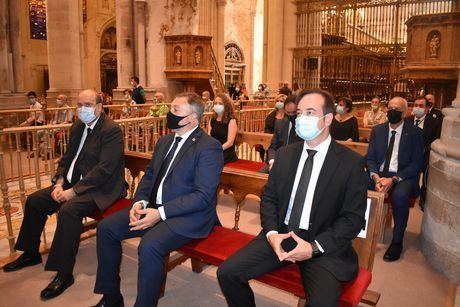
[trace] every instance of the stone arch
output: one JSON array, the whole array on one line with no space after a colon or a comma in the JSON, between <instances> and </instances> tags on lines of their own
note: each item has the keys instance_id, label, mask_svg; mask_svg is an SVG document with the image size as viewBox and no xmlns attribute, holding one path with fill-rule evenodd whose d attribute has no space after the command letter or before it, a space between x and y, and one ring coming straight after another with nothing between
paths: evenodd
<instances>
[{"instance_id":1,"label":"stone arch","mask_svg":"<svg viewBox=\"0 0 460 307\"><path fill-rule=\"evenodd\" d=\"M244 83L245 68L246 64L244 62L244 55L242 50L240 46L236 41L230 41L225 44L224 58L225 66L225 85L227 88L232 84L237 83L241 84Z\"/></svg>"},{"instance_id":2,"label":"stone arch","mask_svg":"<svg viewBox=\"0 0 460 307\"><path fill-rule=\"evenodd\" d=\"M117 55L116 51L117 47L115 22L113 19L111 23L107 22L103 32L100 33L99 41L100 51L100 74L101 90L107 93L112 94L112 90L117 87Z\"/></svg>"},{"instance_id":3,"label":"stone arch","mask_svg":"<svg viewBox=\"0 0 460 307\"><path fill-rule=\"evenodd\" d=\"M244 62L244 57L243 52L240 46L237 42L233 41L232 41L225 43L225 54L224 52L225 57L225 61L235 62L242 63Z\"/></svg>"}]
</instances>

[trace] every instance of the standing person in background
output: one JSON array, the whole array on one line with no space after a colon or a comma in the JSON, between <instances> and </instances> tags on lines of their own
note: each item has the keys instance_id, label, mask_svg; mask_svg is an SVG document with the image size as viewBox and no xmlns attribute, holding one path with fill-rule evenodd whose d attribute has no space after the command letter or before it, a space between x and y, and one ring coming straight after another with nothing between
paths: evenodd
<instances>
[{"instance_id":1,"label":"standing person in background","mask_svg":"<svg viewBox=\"0 0 460 307\"><path fill-rule=\"evenodd\" d=\"M213 102L210 98L210 92L208 91L203 91L202 93L202 97L205 109L205 112L212 112L213 110Z\"/></svg>"},{"instance_id":2,"label":"standing person in background","mask_svg":"<svg viewBox=\"0 0 460 307\"><path fill-rule=\"evenodd\" d=\"M283 85L279 90L279 94L283 94L287 96L288 96L292 94L292 90L288 87L289 85L289 84L286 80L285 82L281 84Z\"/></svg>"},{"instance_id":3,"label":"standing person in background","mask_svg":"<svg viewBox=\"0 0 460 307\"><path fill-rule=\"evenodd\" d=\"M240 85L238 83L235 85L235 89L231 97L232 100L239 100L241 95L242 94Z\"/></svg>"},{"instance_id":4,"label":"standing person in background","mask_svg":"<svg viewBox=\"0 0 460 307\"><path fill-rule=\"evenodd\" d=\"M367 128L370 128L376 125L381 124L387 121L386 113L382 112L380 108L381 106L381 101L379 97L373 97L371 101L371 110L366 111L364 115L363 122L363 126Z\"/></svg>"},{"instance_id":5,"label":"standing person in background","mask_svg":"<svg viewBox=\"0 0 460 307\"><path fill-rule=\"evenodd\" d=\"M268 133L273 134L274 132L275 126L275 122L282 119L286 116L284 108L284 104L287 96L283 94L278 94L275 100L275 109L271 112L268 115L265 120L265 122L264 133Z\"/></svg>"},{"instance_id":6,"label":"standing person in background","mask_svg":"<svg viewBox=\"0 0 460 307\"><path fill-rule=\"evenodd\" d=\"M294 82L293 85L293 90L292 94L297 95L301 90L297 82Z\"/></svg>"},{"instance_id":7,"label":"standing person in background","mask_svg":"<svg viewBox=\"0 0 460 307\"><path fill-rule=\"evenodd\" d=\"M441 121L441 126L443 117L442 111L440 109L436 108L436 104L435 97L433 94L427 94L425 97L427 101L427 105L429 109L428 116L439 120Z\"/></svg>"},{"instance_id":8,"label":"standing person in background","mask_svg":"<svg viewBox=\"0 0 460 307\"><path fill-rule=\"evenodd\" d=\"M214 105L214 112L208 132L212 137L220 141L223 150L224 160L224 164L237 161L237 157L234 144L238 128L236 120L233 113L233 104L226 94L219 94L215 96Z\"/></svg>"},{"instance_id":9,"label":"standing person in background","mask_svg":"<svg viewBox=\"0 0 460 307\"><path fill-rule=\"evenodd\" d=\"M254 94L253 98L256 100L262 100L267 99L267 98L269 94L265 89L265 86L263 84L259 84L258 87L258 89Z\"/></svg>"},{"instance_id":10,"label":"standing person in background","mask_svg":"<svg viewBox=\"0 0 460 307\"><path fill-rule=\"evenodd\" d=\"M246 86L244 82L241 86L241 91L240 100L249 100L248 91Z\"/></svg>"},{"instance_id":11,"label":"standing person in background","mask_svg":"<svg viewBox=\"0 0 460 307\"><path fill-rule=\"evenodd\" d=\"M352 108L353 107L351 99L344 97L338 99L338 104L336 108L336 114L333 119L330 129L330 133L332 138L336 140L344 141L348 141L359 142L359 136L358 123L356 117L351 114Z\"/></svg>"},{"instance_id":12,"label":"standing person in background","mask_svg":"<svg viewBox=\"0 0 460 307\"><path fill-rule=\"evenodd\" d=\"M133 87L132 94L132 98L136 103L137 104L145 104L147 99L146 98L145 92L143 88L139 83L139 79L137 76L133 76L131 79L131 84Z\"/></svg>"}]
</instances>

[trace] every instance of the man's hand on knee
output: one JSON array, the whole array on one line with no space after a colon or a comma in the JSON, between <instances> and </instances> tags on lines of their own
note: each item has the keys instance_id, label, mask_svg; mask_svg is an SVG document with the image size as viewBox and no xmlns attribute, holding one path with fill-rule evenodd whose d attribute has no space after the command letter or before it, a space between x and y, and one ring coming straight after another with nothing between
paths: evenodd
<instances>
[{"instance_id":1,"label":"man's hand on knee","mask_svg":"<svg viewBox=\"0 0 460 307\"><path fill-rule=\"evenodd\" d=\"M267 238L268 241L271 246L281 262L283 259L282 254L286 252L282 248L281 244L283 241L291 236L290 233L280 234L275 232L275 233L270 234Z\"/></svg>"},{"instance_id":2,"label":"man's hand on knee","mask_svg":"<svg viewBox=\"0 0 460 307\"><path fill-rule=\"evenodd\" d=\"M64 190L63 191L62 185L55 185L51 193L51 197L52 197L54 201L58 202L62 202L59 200L60 195Z\"/></svg>"},{"instance_id":3,"label":"man's hand on knee","mask_svg":"<svg viewBox=\"0 0 460 307\"><path fill-rule=\"evenodd\" d=\"M144 230L150 227L152 227L157 223L159 222L161 218L158 209L151 208L147 208L145 209L137 210L137 214L145 215L145 217L133 222L130 222L131 230L132 231L140 230Z\"/></svg>"},{"instance_id":4,"label":"man's hand on knee","mask_svg":"<svg viewBox=\"0 0 460 307\"><path fill-rule=\"evenodd\" d=\"M73 189L74 188L70 188L66 190L65 190L60 193L59 193L57 198L59 202L66 202L70 200L74 197L76 196L76 194Z\"/></svg>"}]
</instances>

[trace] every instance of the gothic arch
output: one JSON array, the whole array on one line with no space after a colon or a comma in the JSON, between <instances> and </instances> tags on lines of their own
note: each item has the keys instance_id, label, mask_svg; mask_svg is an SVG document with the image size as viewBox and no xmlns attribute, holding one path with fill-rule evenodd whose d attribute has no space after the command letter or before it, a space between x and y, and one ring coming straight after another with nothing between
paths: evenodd
<instances>
[{"instance_id":1,"label":"gothic arch","mask_svg":"<svg viewBox=\"0 0 460 307\"><path fill-rule=\"evenodd\" d=\"M225 44L225 54L224 52L225 57L225 61L231 62L242 63L244 62L244 56L241 48L238 43L234 41L230 41Z\"/></svg>"}]
</instances>

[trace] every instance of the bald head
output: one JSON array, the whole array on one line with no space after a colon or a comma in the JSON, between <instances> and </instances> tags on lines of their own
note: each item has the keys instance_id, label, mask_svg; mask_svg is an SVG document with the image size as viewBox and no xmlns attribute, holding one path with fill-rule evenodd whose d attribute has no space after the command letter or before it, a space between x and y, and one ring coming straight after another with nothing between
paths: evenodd
<instances>
[{"instance_id":1,"label":"bald head","mask_svg":"<svg viewBox=\"0 0 460 307\"><path fill-rule=\"evenodd\" d=\"M154 95L155 100L158 102L164 102L164 93L163 93L159 91L157 91Z\"/></svg>"},{"instance_id":2,"label":"bald head","mask_svg":"<svg viewBox=\"0 0 460 307\"><path fill-rule=\"evenodd\" d=\"M102 104L103 100L101 96L93 90L89 89L80 92L78 96L77 103L77 109L79 116L79 118L83 121L89 125L92 121L87 122L83 120L80 116L80 111L82 111L82 106L84 110L85 109L92 108L96 119L99 117L102 112L103 108Z\"/></svg>"},{"instance_id":3,"label":"bald head","mask_svg":"<svg viewBox=\"0 0 460 307\"><path fill-rule=\"evenodd\" d=\"M56 101L57 106L60 107L67 104L67 100L68 100L66 95L61 94L57 96Z\"/></svg>"}]
</instances>

